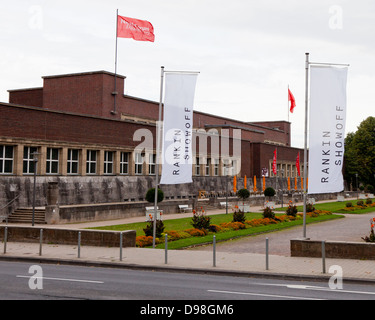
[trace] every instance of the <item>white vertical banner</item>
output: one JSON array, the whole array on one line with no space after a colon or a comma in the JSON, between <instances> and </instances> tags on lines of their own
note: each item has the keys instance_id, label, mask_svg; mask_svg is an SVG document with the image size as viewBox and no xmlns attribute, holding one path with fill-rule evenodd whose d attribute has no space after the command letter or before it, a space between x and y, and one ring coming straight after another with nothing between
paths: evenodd
<instances>
[{"instance_id":1,"label":"white vertical banner","mask_svg":"<svg viewBox=\"0 0 375 320\"><path fill-rule=\"evenodd\" d=\"M311 66L310 103L309 142L308 183L308 194L340 192L344 190L344 184L342 171L344 155L345 126L347 105L346 98L347 67L321 66Z\"/></svg>"},{"instance_id":2,"label":"white vertical banner","mask_svg":"<svg viewBox=\"0 0 375 320\"><path fill-rule=\"evenodd\" d=\"M192 160L193 154L192 150L193 140L192 134L193 122L193 108L196 83L198 74L190 73L165 73L165 93L163 131L162 166L162 174L160 184L173 184L192 183Z\"/></svg>"}]
</instances>

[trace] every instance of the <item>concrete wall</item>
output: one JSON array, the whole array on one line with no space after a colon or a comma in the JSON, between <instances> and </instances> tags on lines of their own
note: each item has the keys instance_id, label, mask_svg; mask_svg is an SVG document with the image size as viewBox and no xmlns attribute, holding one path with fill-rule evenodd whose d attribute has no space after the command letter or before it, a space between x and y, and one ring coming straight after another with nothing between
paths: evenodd
<instances>
[{"instance_id":1,"label":"concrete wall","mask_svg":"<svg viewBox=\"0 0 375 320\"><path fill-rule=\"evenodd\" d=\"M67 229L43 228L43 243L69 245L78 245L78 232L81 232L81 245L108 247L119 247L120 241L120 232L116 231L88 230L75 230ZM31 242L40 243L40 228L36 227L25 227L11 226L7 225L7 237L8 241L21 242ZM135 247L136 231L123 231L123 247ZM5 225L0 228L0 237L3 241L4 237Z\"/></svg>"},{"instance_id":2,"label":"concrete wall","mask_svg":"<svg viewBox=\"0 0 375 320\"><path fill-rule=\"evenodd\" d=\"M357 259L375 260L375 243L357 242L349 242L329 241L325 241L325 256L328 258ZM291 256L296 257L315 257L317 258L322 257L322 242L318 241L304 240L292 239L290 243L291 243Z\"/></svg>"}]
</instances>

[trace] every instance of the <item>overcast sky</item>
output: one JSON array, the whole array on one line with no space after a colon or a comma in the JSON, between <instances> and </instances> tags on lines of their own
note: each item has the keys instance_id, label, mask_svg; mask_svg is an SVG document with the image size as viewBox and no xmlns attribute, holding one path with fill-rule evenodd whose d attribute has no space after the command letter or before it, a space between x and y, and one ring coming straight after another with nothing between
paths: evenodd
<instances>
[{"instance_id":1,"label":"overcast sky","mask_svg":"<svg viewBox=\"0 0 375 320\"><path fill-rule=\"evenodd\" d=\"M127 77L125 84L125 93L137 97L159 101L161 65L167 70L199 71L195 101L195 110L245 121L288 120L288 109L287 92L288 84L296 99L297 106L293 114L289 114L289 120L292 124L292 147L303 147L305 107L305 52L310 52L310 62L350 63L348 78L348 93L347 132L354 132L362 120L374 115L375 99L375 0L345 0L265 0L261 1L247 0L118 0L64 1L50 0L18 1L3 1L0 5L0 101L8 102L9 96L7 90L43 86L42 76L69 73L103 70L114 72L116 8L120 15L150 21L155 28L155 43L118 38L118 73Z\"/></svg>"}]
</instances>

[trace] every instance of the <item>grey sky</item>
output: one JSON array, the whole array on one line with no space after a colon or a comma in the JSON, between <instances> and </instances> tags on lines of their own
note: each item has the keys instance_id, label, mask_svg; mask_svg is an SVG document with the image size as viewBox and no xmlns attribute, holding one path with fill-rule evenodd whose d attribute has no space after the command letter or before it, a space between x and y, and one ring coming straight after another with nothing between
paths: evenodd
<instances>
[{"instance_id":1,"label":"grey sky","mask_svg":"<svg viewBox=\"0 0 375 320\"><path fill-rule=\"evenodd\" d=\"M355 131L361 121L374 114L375 99L372 93L375 83L374 41L375 27L375 2L371 0L348 1L342 0L333 1L275 0L252 1L238 0L227 1L219 0L144 0L70 1L43 0L27 1L18 0L0 4L0 100L8 102L8 89L42 86L42 76L46 75L101 70L114 71L116 8L121 15L150 21L154 25L156 39L154 43L122 39L118 40L118 73L126 76L125 90L127 94L147 99L159 101L160 67L164 65L167 70L181 70L200 71L196 90L195 109L201 111L245 121L287 120L287 90L288 84L296 99L297 106L293 114L288 114L292 125L292 146L303 147L304 119L305 73L304 66L305 52L309 52L311 61L318 62L349 63L347 131Z\"/></svg>"}]
</instances>

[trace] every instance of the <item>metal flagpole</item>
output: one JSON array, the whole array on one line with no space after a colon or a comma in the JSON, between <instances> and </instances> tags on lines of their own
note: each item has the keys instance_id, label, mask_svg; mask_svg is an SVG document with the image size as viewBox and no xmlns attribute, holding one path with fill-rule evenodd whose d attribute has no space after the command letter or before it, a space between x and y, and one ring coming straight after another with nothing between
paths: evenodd
<instances>
[{"instance_id":1,"label":"metal flagpole","mask_svg":"<svg viewBox=\"0 0 375 320\"><path fill-rule=\"evenodd\" d=\"M160 93L159 112L159 116L156 128L156 162L155 183L155 190L154 207L153 228L153 248L155 248L156 231L157 209L158 190L159 180L159 165L160 143L161 133L160 135L161 122L162 106L163 94L164 72L164 66L162 66L161 69L161 78Z\"/></svg>"},{"instance_id":2,"label":"metal flagpole","mask_svg":"<svg viewBox=\"0 0 375 320\"><path fill-rule=\"evenodd\" d=\"M118 10L117 8L116 15L116 36L115 55L115 66L114 85L114 91L112 94L114 97L114 110L110 112L113 114L116 114L116 106L117 88L117 80L116 82L117 76L117 60L118 36Z\"/></svg>"},{"instance_id":3,"label":"metal flagpole","mask_svg":"<svg viewBox=\"0 0 375 320\"><path fill-rule=\"evenodd\" d=\"M287 95L288 93L287 103L287 107L288 121L289 123L289 83L288 86L288 90Z\"/></svg>"},{"instance_id":4,"label":"metal flagpole","mask_svg":"<svg viewBox=\"0 0 375 320\"><path fill-rule=\"evenodd\" d=\"M305 126L304 149L304 168L303 179L304 177L303 186L304 191L303 194L303 201L304 199L303 208L303 238L307 239L306 238L306 213L307 191L307 144L308 110L308 97L309 93L308 89L309 83L309 66L312 65L335 66L349 66L349 64L326 63L322 63L312 62L309 61L309 53L306 53L306 60L305 69L306 77L305 84L306 82L305 91Z\"/></svg>"},{"instance_id":5,"label":"metal flagpole","mask_svg":"<svg viewBox=\"0 0 375 320\"><path fill-rule=\"evenodd\" d=\"M306 238L306 202L307 192L306 188L307 166L307 137L308 115L308 93L309 71L309 53L306 53L305 76L305 119L304 140L304 171L303 175L304 179L303 184L303 232L303 238Z\"/></svg>"}]
</instances>

